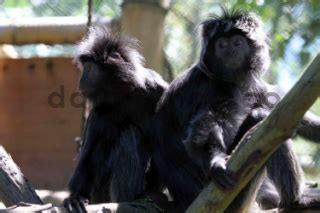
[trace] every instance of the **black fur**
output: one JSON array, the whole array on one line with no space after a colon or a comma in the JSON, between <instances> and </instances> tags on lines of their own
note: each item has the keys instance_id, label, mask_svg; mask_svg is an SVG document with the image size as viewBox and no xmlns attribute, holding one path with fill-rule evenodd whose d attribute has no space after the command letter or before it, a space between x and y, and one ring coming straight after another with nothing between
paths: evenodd
<instances>
[{"instance_id":1,"label":"black fur","mask_svg":"<svg viewBox=\"0 0 320 213\"><path fill-rule=\"evenodd\" d=\"M173 197L178 203L182 211L186 209L211 179L223 188L231 187L234 183L236 177L225 169L225 161L239 139L238 130L248 114L255 108L270 109L266 100L266 93L270 86L263 82L261 75L269 68L269 49L267 43L268 39L263 31L260 19L253 13L242 11L236 11L232 13L226 13L220 17L215 17L203 23L202 38L202 49L199 62L194 65L175 80L161 99L159 103L153 127L154 159L162 181L168 188ZM301 170L288 143L285 143L273 156L268 163L267 168L268 175L279 192L280 202L281 207L289 207L294 201L299 201L300 191L300 180L302 176ZM254 201L256 193L265 177L264 167L234 201L226 211L233 212ZM243 53L236 46L223 57L217 57L216 47L220 38L227 38L229 42L238 35L245 38L244 47L247 51Z\"/></svg>"},{"instance_id":2,"label":"black fur","mask_svg":"<svg viewBox=\"0 0 320 213\"><path fill-rule=\"evenodd\" d=\"M77 166L69 184L70 196L64 203L68 210L77 212L84 211L83 202L86 198L92 203L100 203L132 201L151 186L147 186L146 179L146 174L150 160L150 146L145 133L146 126L154 112L159 98L167 87L167 83L156 73L143 67L143 57L134 49L137 41L120 34L113 34L106 28L90 28L89 33L80 43L76 52L75 61L83 72L80 81L80 91L93 105L86 126L84 136L84 143L78 158Z\"/></svg>"},{"instance_id":3,"label":"black fur","mask_svg":"<svg viewBox=\"0 0 320 213\"><path fill-rule=\"evenodd\" d=\"M258 94L257 90L263 90L259 86L260 81L259 76L268 68L268 47L265 42L265 37L260 30L260 21L253 13L237 13L213 19L204 22L202 31L203 41L200 61L175 80L161 99L155 118L154 136L151 140L155 141L154 158L162 180L167 186L170 192L182 210L186 209L214 175L210 170L215 167L209 164L216 164L220 166L226 156L227 149L231 145L239 127L251 108L247 94ZM215 58L214 47L216 40L226 33L230 36L240 34L246 37L252 54L246 56L249 62L238 68L236 78L228 73L233 70L223 70L220 59ZM208 118L215 128L211 131L204 131L204 138L209 137L213 142L202 141L189 143L190 131L193 125L197 126L197 116ZM259 34L259 40L251 40L249 36L245 36L249 33ZM221 157L216 161L211 163L213 155ZM258 98L253 96L253 102ZM210 119L206 114L211 114ZM199 147L193 149L194 145ZM232 184L232 178L229 183Z\"/></svg>"}]
</instances>

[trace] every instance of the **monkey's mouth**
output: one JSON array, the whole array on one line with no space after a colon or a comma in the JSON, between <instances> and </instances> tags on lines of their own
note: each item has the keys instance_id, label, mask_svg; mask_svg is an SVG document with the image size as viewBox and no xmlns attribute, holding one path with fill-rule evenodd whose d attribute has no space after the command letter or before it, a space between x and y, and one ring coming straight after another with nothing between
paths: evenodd
<instances>
[{"instance_id":1,"label":"monkey's mouth","mask_svg":"<svg viewBox=\"0 0 320 213\"><path fill-rule=\"evenodd\" d=\"M90 95L90 91L88 90L80 90L80 94L85 97L88 97L86 96Z\"/></svg>"},{"instance_id":2,"label":"monkey's mouth","mask_svg":"<svg viewBox=\"0 0 320 213\"><path fill-rule=\"evenodd\" d=\"M236 69L241 67L243 63L243 59L238 57L236 56L238 55L231 54L227 56L224 61L224 66L229 69Z\"/></svg>"},{"instance_id":3,"label":"monkey's mouth","mask_svg":"<svg viewBox=\"0 0 320 213\"><path fill-rule=\"evenodd\" d=\"M90 87L86 86L84 86L80 85L79 88L80 93L82 96L86 96L90 95L93 91Z\"/></svg>"},{"instance_id":4,"label":"monkey's mouth","mask_svg":"<svg viewBox=\"0 0 320 213\"><path fill-rule=\"evenodd\" d=\"M81 91L81 93L80 91L81 95L86 96L88 93L88 91Z\"/></svg>"}]
</instances>

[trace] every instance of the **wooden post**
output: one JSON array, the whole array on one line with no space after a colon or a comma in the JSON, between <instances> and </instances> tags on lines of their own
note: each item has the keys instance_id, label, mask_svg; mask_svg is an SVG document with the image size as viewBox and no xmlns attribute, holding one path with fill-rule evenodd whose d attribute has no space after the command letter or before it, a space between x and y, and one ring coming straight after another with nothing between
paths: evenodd
<instances>
[{"instance_id":1,"label":"wooden post","mask_svg":"<svg viewBox=\"0 0 320 213\"><path fill-rule=\"evenodd\" d=\"M141 53L145 58L147 67L155 70L164 76L164 60L163 49L164 23L167 12L170 5L170 0L124 0L122 7L122 14L120 22L122 31L138 39L141 43Z\"/></svg>"}]
</instances>

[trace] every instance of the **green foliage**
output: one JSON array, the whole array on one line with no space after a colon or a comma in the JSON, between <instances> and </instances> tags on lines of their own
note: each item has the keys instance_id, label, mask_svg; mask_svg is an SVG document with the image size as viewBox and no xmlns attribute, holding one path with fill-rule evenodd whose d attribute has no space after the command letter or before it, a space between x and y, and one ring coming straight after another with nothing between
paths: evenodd
<instances>
[{"instance_id":1,"label":"green foliage","mask_svg":"<svg viewBox=\"0 0 320 213\"><path fill-rule=\"evenodd\" d=\"M246 9L258 13L265 24L265 28L269 35L270 39L272 62L269 74L265 77L271 82L282 80L278 77L280 70L285 69L293 80L296 78L306 64L313 57L320 47L319 35L320 31L320 1L316 0L307 0L303 1L291 0L282 1L276 0L238 0L226 1L218 0L214 1L204 0L197 1L193 0L173 0L172 10L169 13L167 20L168 25L167 28L166 50L175 70L175 74L179 73L192 63L196 61L197 57L194 53L198 53L200 47L197 36L194 35L194 31L198 26L200 22L204 20L211 14L221 14L221 6L228 8L237 8ZM295 45L297 38L301 39L302 45L297 48ZM171 51L173 44L178 51ZM178 29L183 30L178 33L173 29Z\"/></svg>"},{"instance_id":2,"label":"green foliage","mask_svg":"<svg viewBox=\"0 0 320 213\"><path fill-rule=\"evenodd\" d=\"M36 16L74 16L86 14L86 7L87 1L85 0L67 0L65 1L40 1L36 4L32 4L32 8Z\"/></svg>"},{"instance_id":3,"label":"green foliage","mask_svg":"<svg viewBox=\"0 0 320 213\"><path fill-rule=\"evenodd\" d=\"M29 0L0 0L0 7L1 5L1 1L6 11L12 9L29 9L33 12L33 16L87 16L87 6L88 0L37 0L27 1ZM121 0L93 0L93 8L92 13L96 16L105 16L112 17L119 16L120 12L120 6Z\"/></svg>"},{"instance_id":4,"label":"green foliage","mask_svg":"<svg viewBox=\"0 0 320 213\"><path fill-rule=\"evenodd\" d=\"M114 17L119 16L121 12L120 9L121 9L120 6L121 0L95 0L97 1L92 1L94 2L93 7L94 14L97 16L101 16L103 17L105 16L110 17Z\"/></svg>"},{"instance_id":5,"label":"green foliage","mask_svg":"<svg viewBox=\"0 0 320 213\"><path fill-rule=\"evenodd\" d=\"M0 17L10 18L14 21L24 17L33 17L56 16L88 16L88 0L0 0ZM37 44L32 44L30 45L14 46L15 50L20 57L42 57L64 55L72 55L74 50L74 45L51 45ZM114 17L119 16L121 12L120 7L121 0L93 0L93 6L92 11L93 17Z\"/></svg>"},{"instance_id":6,"label":"green foliage","mask_svg":"<svg viewBox=\"0 0 320 213\"><path fill-rule=\"evenodd\" d=\"M3 5L5 7L25 7L29 6L29 5L28 1L24 0L0 0L0 1Z\"/></svg>"}]
</instances>

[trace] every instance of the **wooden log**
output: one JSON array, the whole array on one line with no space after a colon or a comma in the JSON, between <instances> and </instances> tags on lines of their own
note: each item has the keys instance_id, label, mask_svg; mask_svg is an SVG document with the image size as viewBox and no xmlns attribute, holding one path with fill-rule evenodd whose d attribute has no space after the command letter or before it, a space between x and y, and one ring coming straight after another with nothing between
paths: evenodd
<instances>
[{"instance_id":1,"label":"wooden log","mask_svg":"<svg viewBox=\"0 0 320 213\"><path fill-rule=\"evenodd\" d=\"M158 206L151 203L135 202L126 202L124 203L106 203L102 204L88 205L86 206L86 210L89 212L97 212L120 213L133 213L131 212L140 213L159 213L164 211L164 210L158 207ZM66 211L64 207L62 206L54 206L51 204L40 205L28 203L24 203L22 202L5 209L0 210L0 212L9 212L7 211L14 212L33 212L37 211L46 212L65 213ZM174 211L166 211L165 212L176 212Z\"/></svg>"},{"instance_id":2,"label":"wooden log","mask_svg":"<svg viewBox=\"0 0 320 213\"><path fill-rule=\"evenodd\" d=\"M77 42L85 35L86 31L87 17L26 17L12 21L11 19L4 18L0 18L0 44L13 44L18 45L40 43L49 44L70 43L72 44ZM92 25L99 25L110 26L112 30L119 31L119 23L117 19L112 20L109 18L105 18L101 19L93 19Z\"/></svg>"},{"instance_id":3,"label":"wooden log","mask_svg":"<svg viewBox=\"0 0 320 213\"><path fill-rule=\"evenodd\" d=\"M20 202L25 202L37 204L42 204L42 202L29 182L24 176L18 166L16 165L11 157L5 150L1 145L0 148L0 198L5 206L10 206L16 204Z\"/></svg>"},{"instance_id":4,"label":"wooden log","mask_svg":"<svg viewBox=\"0 0 320 213\"><path fill-rule=\"evenodd\" d=\"M33 212L37 211L62 213L67 212L63 206L54 206L50 203L44 205L29 182L24 176L18 166L16 165L11 157L1 145L0 147L0 198L1 200L7 208L5 209L0 209L0 212ZM156 204L152 199L143 199L134 202L112 203L108 203L91 205L87 205L86 208L88 212L103 212L128 213L132 212L141 213L156 213L161 212L165 209L174 208L174 206L169 202L157 200L160 204Z\"/></svg>"}]
</instances>

